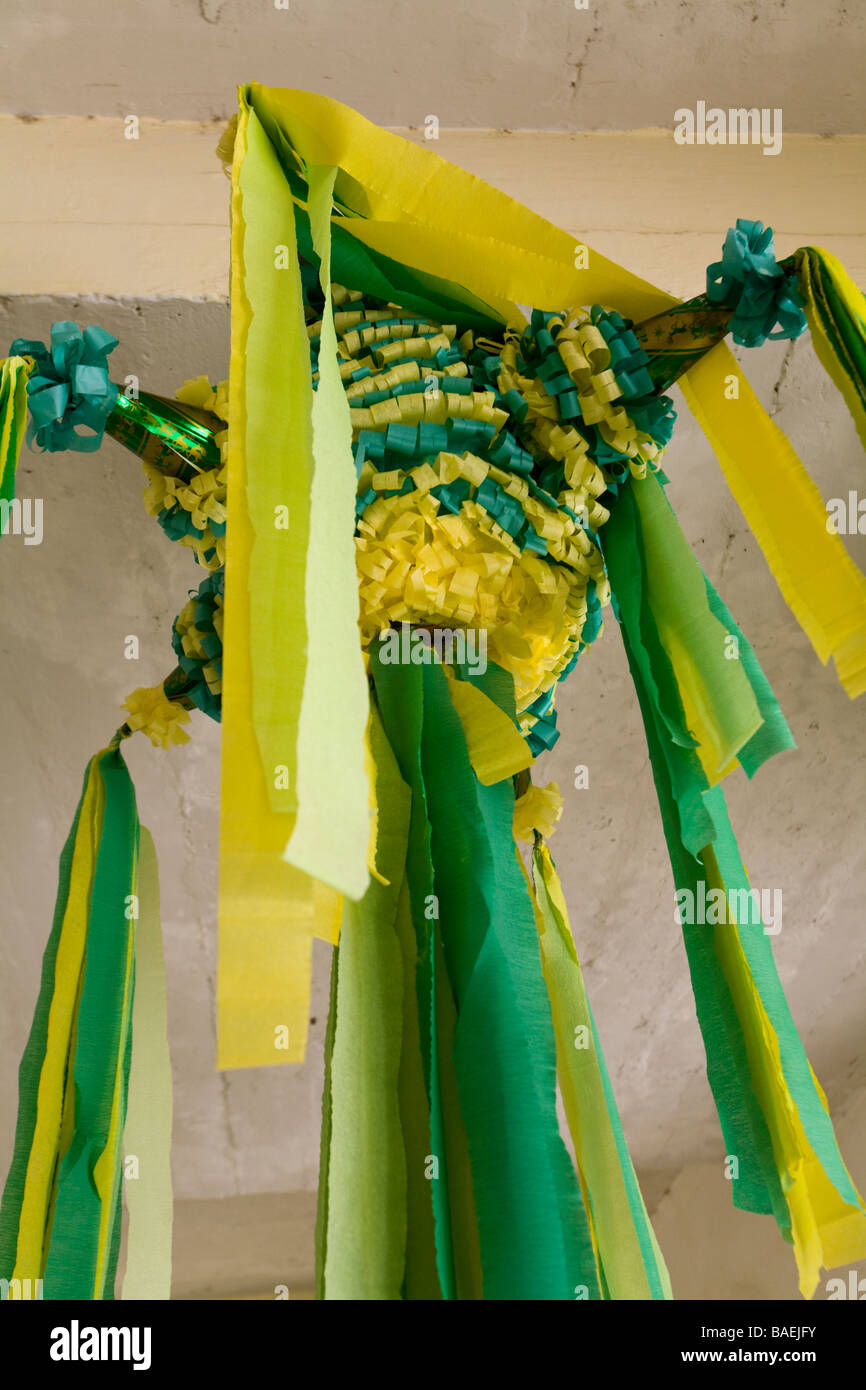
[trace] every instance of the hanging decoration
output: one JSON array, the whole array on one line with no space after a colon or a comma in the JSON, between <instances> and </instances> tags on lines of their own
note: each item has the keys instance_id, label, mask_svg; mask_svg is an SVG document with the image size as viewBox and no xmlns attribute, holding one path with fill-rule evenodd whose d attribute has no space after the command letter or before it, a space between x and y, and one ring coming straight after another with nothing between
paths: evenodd
<instances>
[{"instance_id":1,"label":"hanging decoration","mask_svg":"<svg viewBox=\"0 0 866 1390\"><path fill-rule=\"evenodd\" d=\"M229 383L189 380L173 401L111 384L107 360L117 342L101 329L55 323L48 342L17 340L0 377L2 496L11 498L26 393L36 448L94 450L107 433L143 461L146 510L200 568L168 638L177 664L157 686L132 692L112 744L92 760L62 862L57 910L20 1083L19 1127L0 1217L0 1276L44 1280L46 1297L113 1298L124 1146L147 1153L151 1186L130 1193L130 1248L122 1297L168 1297L170 1095L154 849L140 829L120 745L138 731L163 748L186 742L193 709L222 723L218 1010L220 1067L275 1065L304 1058L313 936L334 944L325 1074L317 1236L317 1293L325 1299L670 1299L672 1290L627 1148L548 838L565 819L557 787L532 783L533 761L557 742L556 692L600 634L606 605L617 618L644 723L706 1058L738 1208L773 1216L795 1253L803 1296L814 1293L820 1269L866 1257L866 1209L840 1157L825 1100L791 1019L726 810L722 781L737 766L749 775L795 742L754 651L695 559L669 503L661 461L676 419L668 388L678 380L797 620L852 697L866 689L866 582L834 534L808 473L757 401L723 339L748 347L806 332L863 431L865 302L831 255L808 247L777 263L770 228L739 220L699 296L681 304L572 239L485 184L320 96L250 85L219 151L232 177L232 315ZM557 1086L563 1099L572 1153L558 1132ZM713 907L698 923L684 909L696 899Z\"/></svg>"}]
</instances>

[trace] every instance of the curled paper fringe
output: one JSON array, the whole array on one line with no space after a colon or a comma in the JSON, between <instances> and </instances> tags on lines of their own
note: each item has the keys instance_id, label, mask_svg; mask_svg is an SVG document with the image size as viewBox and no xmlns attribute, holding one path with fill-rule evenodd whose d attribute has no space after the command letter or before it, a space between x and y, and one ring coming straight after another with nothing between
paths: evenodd
<instances>
[{"instance_id":1,"label":"curled paper fringe","mask_svg":"<svg viewBox=\"0 0 866 1390\"><path fill-rule=\"evenodd\" d=\"M224 570L220 569L206 577L175 620L172 636L172 646L178 658L178 664L192 682L186 692L187 696L198 709L217 721L221 719L222 653Z\"/></svg>"}]
</instances>

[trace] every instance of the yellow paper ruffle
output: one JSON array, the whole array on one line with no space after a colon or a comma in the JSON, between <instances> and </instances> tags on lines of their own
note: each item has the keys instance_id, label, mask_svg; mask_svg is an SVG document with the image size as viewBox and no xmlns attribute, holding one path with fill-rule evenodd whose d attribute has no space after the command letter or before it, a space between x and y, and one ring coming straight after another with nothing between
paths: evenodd
<instances>
[{"instance_id":1,"label":"yellow paper ruffle","mask_svg":"<svg viewBox=\"0 0 866 1390\"><path fill-rule=\"evenodd\" d=\"M179 703L169 700L165 693L164 688L161 684L152 688L138 688L125 699L123 706L128 712L126 723L132 732L144 732L154 745L164 748L189 741L189 736L182 727L190 718L189 711Z\"/></svg>"},{"instance_id":2,"label":"yellow paper ruffle","mask_svg":"<svg viewBox=\"0 0 866 1390\"><path fill-rule=\"evenodd\" d=\"M563 799L557 784L553 781L542 787L530 783L527 789L515 802L513 822L513 831L515 839L525 843L534 844L536 831L546 840L552 836L563 812Z\"/></svg>"},{"instance_id":3,"label":"yellow paper ruffle","mask_svg":"<svg viewBox=\"0 0 866 1390\"><path fill-rule=\"evenodd\" d=\"M600 551L569 517L527 496L522 505L557 563L519 547L475 501L465 500L458 515L441 511L429 488L462 476L477 485L488 474L505 479L505 474L472 455L440 454L434 465L423 464L410 471L417 491L399 496L377 498L364 512L357 527L356 556L360 587L362 640L367 644L386 628L400 622L476 628L487 631L487 657L513 674L518 713L554 683L577 649L587 610L587 582L592 577L603 602L608 589ZM396 469L392 474L373 475L380 485L399 487L406 474ZM507 477L506 488L520 487L520 480Z\"/></svg>"}]
</instances>

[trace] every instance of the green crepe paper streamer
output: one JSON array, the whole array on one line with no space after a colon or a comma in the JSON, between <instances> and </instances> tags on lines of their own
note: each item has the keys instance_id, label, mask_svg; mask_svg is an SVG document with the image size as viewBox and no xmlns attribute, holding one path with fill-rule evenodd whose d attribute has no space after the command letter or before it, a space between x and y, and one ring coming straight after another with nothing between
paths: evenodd
<instances>
[{"instance_id":1,"label":"green crepe paper streamer","mask_svg":"<svg viewBox=\"0 0 866 1390\"><path fill-rule=\"evenodd\" d=\"M105 1280L97 1281L97 1255L102 1205L92 1178L93 1167L104 1151L108 1138L119 1057L125 1055L130 1018L123 1012L127 954L132 922L126 918L127 899L133 888L138 841L138 824L132 784L120 751L114 748L99 755L99 769L105 785L105 811L94 876L88 922L85 969L78 1011L73 1076L75 1091L75 1131L72 1144L62 1162L58 1179L50 1246L45 1271L45 1297L52 1299L103 1299ZM108 1199L114 1212L122 1157L121 1148L124 1115L121 1111L115 1167L115 1184Z\"/></svg>"},{"instance_id":2,"label":"green crepe paper streamer","mask_svg":"<svg viewBox=\"0 0 866 1390\"><path fill-rule=\"evenodd\" d=\"M483 1298L483 1284L471 1168L453 1060L453 1046L457 1017L442 950L441 936L438 932L433 935L437 986L435 998L436 1017L437 1069L445 1151L446 1155L456 1298L460 1300L478 1300ZM484 674L471 673L468 667L457 667L471 683L475 684L515 720L513 682L509 674L490 661ZM424 1111L429 1141L429 1110ZM424 1154L419 1142L414 1151ZM425 1180L423 1187L428 1192L431 1184ZM415 1175L410 1162L410 1179ZM411 920L407 915L407 925L411 931ZM414 969L414 937L412 959ZM404 1117L404 1132L408 1123Z\"/></svg>"},{"instance_id":3,"label":"green crepe paper streamer","mask_svg":"<svg viewBox=\"0 0 866 1390\"><path fill-rule=\"evenodd\" d=\"M461 724L449 697L444 671L436 664L422 668L425 698L422 766L431 824L435 878L445 955L457 1009L454 1062L471 1161L486 1299L570 1300L583 1288L589 1298L600 1298L589 1231L576 1175L558 1130L555 1102L555 1049L549 1002L544 988L533 909L516 860L512 829L514 797L511 777L491 787L482 787L471 768Z\"/></svg>"},{"instance_id":4,"label":"green crepe paper streamer","mask_svg":"<svg viewBox=\"0 0 866 1390\"><path fill-rule=\"evenodd\" d=\"M122 1290L122 1300L169 1300L171 1289L173 1202L171 1173L172 1081L167 1032L165 967L160 918L160 896L156 851L149 831L141 827L138 872L139 917L136 927L135 954L135 992L130 1040L132 1044L126 1124L123 1139L123 1154L138 1158L138 1177L125 1182L128 1223L127 1258Z\"/></svg>"},{"instance_id":5,"label":"green crepe paper streamer","mask_svg":"<svg viewBox=\"0 0 866 1390\"><path fill-rule=\"evenodd\" d=\"M0 367L0 500L10 501L14 498L17 465L27 426L27 383L31 368L20 358L5 358Z\"/></svg>"},{"instance_id":6,"label":"green crepe paper streamer","mask_svg":"<svg viewBox=\"0 0 866 1390\"><path fill-rule=\"evenodd\" d=\"M401 1053L398 1086L400 1117L406 1154L407 1210L406 1258L402 1297L411 1301L440 1301L442 1297L436 1258L436 1232L433 1208L433 1192L437 1184L426 1177L427 1162L431 1145L430 1107L424 1077L416 980L417 964L417 944L412 919L408 880L403 878L395 918L395 928L402 956L403 973ZM437 1034L441 1034L442 1028L437 1019ZM437 1000L444 992L438 990Z\"/></svg>"},{"instance_id":7,"label":"green crepe paper streamer","mask_svg":"<svg viewBox=\"0 0 866 1390\"><path fill-rule=\"evenodd\" d=\"M324 1044L324 1075L322 1105L322 1114L315 1236L315 1265L316 1299L320 1301L325 1299L325 1277L327 1242L328 1204L328 1182L332 1129L331 1083L333 1051L337 1019L337 975L338 949L332 952L328 1016Z\"/></svg>"},{"instance_id":8,"label":"green crepe paper streamer","mask_svg":"<svg viewBox=\"0 0 866 1390\"><path fill-rule=\"evenodd\" d=\"M789 1215L775 1163L772 1143L767 1124L752 1086L745 1040L728 985L714 949L714 927L709 924L695 924L682 927L699 1024L705 1047L707 1075L719 1116L726 1152L739 1156L738 1176L731 1180L733 1204L740 1209L761 1214L773 1214L785 1239L791 1241ZM626 632L622 634L643 717L654 780L676 889L698 894L698 883L704 876L703 867L682 841L677 803L673 793L653 709L641 685Z\"/></svg>"},{"instance_id":9,"label":"green crepe paper streamer","mask_svg":"<svg viewBox=\"0 0 866 1390\"><path fill-rule=\"evenodd\" d=\"M45 1055L49 1015L53 995L56 959L68 896L71 868L81 809L90 769L89 763L84 776L82 791L69 834L60 856L58 888L52 927L43 957L40 988L29 1035L19 1067L19 1104L13 1154L0 1205L0 1278L11 1279L16 1262L18 1231L28 1162L36 1125L38 1088ZM38 1278L43 1271L37 1270L29 1277ZM58 1115L58 1141L60 1119Z\"/></svg>"},{"instance_id":10,"label":"green crepe paper streamer","mask_svg":"<svg viewBox=\"0 0 866 1390\"><path fill-rule=\"evenodd\" d=\"M470 327L479 332L495 336L502 331L505 322L489 305L455 283L408 266L366 246L350 234L352 216L336 216L332 218L331 274L337 283L426 316L440 323L456 323L463 329ZM278 119L269 108L268 91L254 83L243 93L268 135L295 197L298 244L303 258L317 265L319 260L309 233L307 216L299 201L306 202L307 184L301 163ZM339 170L340 187L351 184L358 192L360 187Z\"/></svg>"},{"instance_id":11,"label":"green crepe paper streamer","mask_svg":"<svg viewBox=\"0 0 866 1390\"><path fill-rule=\"evenodd\" d=\"M764 762L777 753L796 747L791 731L750 644L721 598L701 569L710 613L723 629L737 638L740 663L757 705L762 722L756 733L738 750L737 759L750 779ZM665 488L658 488L664 498L679 532L679 527ZM641 544L647 534L641 525ZM718 702L723 704L724 696L719 695Z\"/></svg>"},{"instance_id":12,"label":"green crepe paper streamer","mask_svg":"<svg viewBox=\"0 0 866 1390\"><path fill-rule=\"evenodd\" d=\"M544 925L540 940L560 1062L561 1087L574 1142L576 1122L583 1137L584 1171L608 1298L619 1300L664 1300L673 1298L668 1273L649 1220L628 1150L569 924L563 920L547 891L538 847L533 854L533 875L536 897ZM588 1028L592 1041L590 1048L576 1048L577 1027Z\"/></svg>"},{"instance_id":13,"label":"green crepe paper streamer","mask_svg":"<svg viewBox=\"0 0 866 1390\"><path fill-rule=\"evenodd\" d=\"M307 658L305 599L312 463L312 384L300 276L293 240L293 202L271 145L254 113L249 116L247 153L239 173L244 222L243 254L244 293L252 310L245 350L247 492L250 524L255 537L249 564L249 587L253 717L272 811L297 811L297 732ZM275 529L275 507L289 507L290 532ZM288 768L287 789L277 789L272 769L283 764ZM275 268L276 247L287 247L286 268Z\"/></svg>"},{"instance_id":14,"label":"green crepe paper streamer","mask_svg":"<svg viewBox=\"0 0 866 1390\"><path fill-rule=\"evenodd\" d=\"M833 270L819 253L809 260L815 271L816 304L826 333L839 364L847 373L862 402L866 397L866 347L864 343L864 321L851 319L849 310L835 289Z\"/></svg>"},{"instance_id":15,"label":"green crepe paper streamer","mask_svg":"<svg viewBox=\"0 0 866 1390\"><path fill-rule=\"evenodd\" d=\"M738 761L748 777L752 777L761 765L777 753L796 748L795 740L767 679L748 641L705 574L704 579L710 609L716 619L726 630L737 638L740 661L756 699L763 723L760 728L743 746L737 755Z\"/></svg>"},{"instance_id":16,"label":"green crepe paper streamer","mask_svg":"<svg viewBox=\"0 0 866 1390\"><path fill-rule=\"evenodd\" d=\"M630 488L625 488L603 529L603 552L612 587L615 606L624 638L627 634L630 661L634 663L632 673L639 692L643 691L658 725L660 755L664 760L676 808L678 835L688 853L694 856L712 839L713 823L701 797L708 784L689 735L685 741L677 735L685 728L684 715L672 666L662 647L646 595L645 573L637 507Z\"/></svg>"},{"instance_id":17,"label":"green crepe paper streamer","mask_svg":"<svg viewBox=\"0 0 866 1390\"><path fill-rule=\"evenodd\" d=\"M622 636L645 727L649 755L676 889L696 892L703 869L696 855L715 838L715 824L705 796L708 784L695 754L672 743L659 713L653 673L662 681L669 664L658 640L647 605L643 577L643 557L635 505L630 489L625 489L604 528L604 556L617 606ZM784 1235L790 1240L789 1218L776 1167L768 1128L752 1088L744 1038L730 992L714 950L712 925L697 924L682 928L698 1018L705 1049L708 1078L719 1116L727 1153L739 1155L739 1176L731 1181L734 1205L744 1210L774 1215Z\"/></svg>"},{"instance_id":18,"label":"green crepe paper streamer","mask_svg":"<svg viewBox=\"0 0 866 1390\"><path fill-rule=\"evenodd\" d=\"M437 981L434 942L437 921L429 915L434 892L430 842L430 829L420 756L423 721L423 688L420 668L383 664L376 643L370 649L371 672L384 729L404 781L412 793L406 868L410 895L412 925L416 936L416 989L423 1072L430 1110L430 1153L438 1159L439 1177L430 1180L435 1229L436 1264L442 1299L451 1300L457 1296L452 1239L447 1147L445 1137L437 1028Z\"/></svg>"},{"instance_id":19,"label":"green crepe paper streamer","mask_svg":"<svg viewBox=\"0 0 866 1390\"><path fill-rule=\"evenodd\" d=\"M640 519L641 542L644 551L649 604L661 630L673 633L689 654L703 697L701 704L711 708L724 745L734 757L762 725L756 698L739 662L725 658L724 630L711 612L701 570L656 476L649 471L644 479L632 481L631 487ZM676 671L678 663L662 638Z\"/></svg>"},{"instance_id":20,"label":"green crepe paper streamer","mask_svg":"<svg viewBox=\"0 0 866 1390\"><path fill-rule=\"evenodd\" d=\"M456 323L461 333L470 327L477 335L500 337L505 327L504 321L492 308L454 283L410 267L368 247L351 234L351 221L336 225L333 230L335 252L334 273L336 282L423 315L436 323Z\"/></svg>"},{"instance_id":21,"label":"green crepe paper streamer","mask_svg":"<svg viewBox=\"0 0 866 1390\"><path fill-rule=\"evenodd\" d=\"M312 406L314 472L311 486L306 588L307 662L297 736L298 814L282 858L354 900L362 898L368 883L369 797L365 750L365 732L369 715L369 692L359 637L359 601L354 539L356 488L350 410L340 376L331 295L330 252L330 217L335 169L310 169L310 228L321 260L320 283L325 297L319 355L319 379ZM336 804L331 791L341 788Z\"/></svg>"},{"instance_id":22,"label":"green crepe paper streamer","mask_svg":"<svg viewBox=\"0 0 866 1390\"><path fill-rule=\"evenodd\" d=\"M406 1160L399 1114L398 1085L401 1053L403 964L394 926L404 873L409 831L410 792L403 782L375 711L371 727L371 746L377 769L376 791L378 808L377 869L388 881L388 887L374 879L358 905L346 900L337 955L336 1023L330 1069L330 1129L324 1295L329 1300L400 1300L406 1259Z\"/></svg>"},{"instance_id":23,"label":"green crepe paper streamer","mask_svg":"<svg viewBox=\"0 0 866 1390\"><path fill-rule=\"evenodd\" d=\"M769 938L760 924L737 924L741 946L764 1009L778 1039L781 1068L808 1140L826 1175L844 1201L858 1210L862 1209L861 1202L839 1152L831 1120L822 1102L777 972ZM707 795L716 828L712 846L727 895L733 890L749 891L749 881L743 866L721 788L716 788Z\"/></svg>"},{"instance_id":24,"label":"green crepe paper streamer","mask_svg":"<svg viewBox=\"0 0 866 1390\"><path fill-rule=\"evenodd\" d=\"M447 1173L450 1225L456 1298L462 1301L481 1301L485 1298L481 1250L470 1152L461 1103L455 1056L455 1044L458 1022L456 1006L448 976L441 932L437 929L434 934L436 1032L439 1092Z\"/></svg>"},{"instance_id":25,"label":"green crepe paper streamer","mask_svg":"<svg viewBox=\"0 0 866 1390\"><path fill-rule=\"evenodd\" d=\"M113 1215L109 1250L104 1282L103 1301L114 1301L116 1297L115 1290L116 1277L121 1245L123 1220L123 1147L121 1134L121 1143L117 1153L114 1181ZM128 1098L132 1056L132 1027L127 1034L124 1058L124 1082L125 1093Z\"/></svg>"},{"instance_id":26,"label":"green crepe paper streamer","mask_svg":"<svg viewBox=\"0 0 866 1390\"><path fill-rule=\"evenodd\" d=\"M825 310L825 326L836 331L843 348L839 354L841 366L846 367L862 402L866 405L866 317L853 318L845 302L837 291L833 269L819 253L818 259L820 285L823 297L819 302ZM860 303L865 304L861 294Z\"/></svg>"},{"instance_id":27,"label":"green crepe paper streamer","mask_svg":"<svg viewBox=\"0 0 866 1390\"><path fill-rule=\"evenodd\" d=\"M509 673L494 662L488 661L484 672L474 671L468 663L455 663L454 668L456 676L479 689L518 727L515 704L513 679ZM603 1285L603 1297L609 1297ZM601 1275L603 1284L605 1271L601 1270Z\"/></svg>"},{"instance_id":28,"label":"green crepe paper streamer","mask_svg":"<svg viewBox=\"0 0 866 1390\"><path fill-rule=\"evenodd\" d=\"M801 284L811 289L814 296L814 309L808 291L804 288L805 308L815 350L823 367L844 396L857 425L858 430L865 447L864 417L866 413L866 301L860 294L858 314L837 290L835 282L837 273L820 248L808 247L795 252L795 263ZM852 283L849 294L855 296L859 293Z\"/></svg>"}]
</instances>

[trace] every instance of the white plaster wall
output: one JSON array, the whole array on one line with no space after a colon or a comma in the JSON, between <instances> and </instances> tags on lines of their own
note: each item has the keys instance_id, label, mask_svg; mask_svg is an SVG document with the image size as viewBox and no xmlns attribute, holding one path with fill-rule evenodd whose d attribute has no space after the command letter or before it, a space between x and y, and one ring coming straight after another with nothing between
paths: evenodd
<instances>
[{"instance_id":1,"label":"white plaster wall","mask_svg":"<svg viewBox=\"0 0 866 1390\"><path fill-rule=\"evenodd\" d=\"M613 259L683 297L702 287L705 266L718 257L722 232L737 216L756 217L774 227L780 255L804 244L824 244L841 258L859 283L866 283L866 249L863 242L866 136L788 135L779 156L766 158L756 146L677 146L670 131L652 130L582 134L442 130L430 150L485 179ZM68 294L225 299L227 282L229 184L214 151L226 123L142 119L136 140L125 138L126 123L118 117L28 119L0 114L5 197L0 202L0 294ZM419 131L399 132L422 143Z\"/></svg>"},{"instance_id":2,"label":"white plaster wall","mask_svg":"<svg viewBox=\"0 0 866 1390\"><path fill-rule=\"evenodd\" d=\"M254 79L273 86L301 86L322 91L359 108L381 125L421 127L427 114L436 114L442 126L571 130L670 127L675 109L705 99L711 105L783 108L786 130L833 134L863 130L861 88L864 14L851 0L729 0L724 4L703 4L698 0L581 0L582 10L569 0L249 0L33 0L26 6L6 6L2 33L3 57L2 109L14 112L89 115L138 115L206 120L231 114L236 84Z\"/></svg>"}]
</instances>

